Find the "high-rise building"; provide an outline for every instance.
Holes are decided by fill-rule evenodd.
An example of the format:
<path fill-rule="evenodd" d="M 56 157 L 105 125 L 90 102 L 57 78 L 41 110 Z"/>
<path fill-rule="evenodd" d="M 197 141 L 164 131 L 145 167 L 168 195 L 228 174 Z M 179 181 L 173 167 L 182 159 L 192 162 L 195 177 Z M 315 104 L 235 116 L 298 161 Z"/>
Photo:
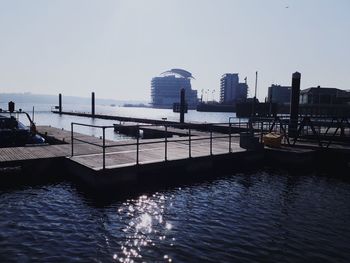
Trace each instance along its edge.
<path fill-rule="evenodd" d="M 246 83 L 239 83 L 239 78 L 238 73 L 226 73 L 221 77 L 220 82 L 220 102 L 224 104 L 227 104 L 241 102 L 246 100 L 247 98 L 248 86 Z"/>
<path fill-rule="evenodd" d="M 289 104 L 290 102 L 291 87 L 290 86 L 286 86 L 276 85 L 272 84 L 268 89 L 268 96 L 267 101 L 269 102 L 281 104 Z"/>
<path fill-rule="evenodd" d="M 185 90 L 185 98 L 188 108 L 194 108 L 198 105 L 197 91 L 191 89 L 191 79 L 194 79 L 191 73 L 185 70 L 181 69 L 172 69 L 161 73 L 159 77 L 154 77 L 151 82 L 151 103 L 153 107 L 158 108 L 172 108 L 174 103 L 180 103 L 180 92 L 183 87 Z"/>

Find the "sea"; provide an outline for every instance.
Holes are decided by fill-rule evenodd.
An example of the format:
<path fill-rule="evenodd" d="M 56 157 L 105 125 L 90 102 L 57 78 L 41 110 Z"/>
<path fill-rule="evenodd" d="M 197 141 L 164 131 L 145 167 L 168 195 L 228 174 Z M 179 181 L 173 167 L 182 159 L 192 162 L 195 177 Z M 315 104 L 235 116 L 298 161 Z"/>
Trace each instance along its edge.
<path fill-rule="evenodd" d="M 76 182 L 66 179 L 38 185 L 25 185 L 9 188 L 0 188 L 0 262 L 350 262 L 350 181 L 347 171 L 314 169 L 300 170 L 285 168 L 272 168 L 267 166 L 240 172 L 218 174 L 212 179 L 193 181 L 175 185 L 125 193 L 112 192 L 107 198 L 101 198 L 82 189 Z M 37 125 L 48 125 L 69 130 L 72 122 L 100 125 L 112 125 L 115 121 L 52 114 L 50 104 L 36 104 L 33 111 L 33 104 L 23 103 L 15 106 L 28 112 Z M 178 120 L 178 114 L 162 109 L 114 107 L 109 105 L 96 106 L 96 113 L 124 116 Z M 234 113 L 204 113 L 190 111 L 185 117 L 187 121 L 216 122 L 227 122 L 229 117 L 235 117 Z M 64 105 L 64 111 L 90 112 L 89 105 Z M 100 136 L 100 129 L 81 127 L 78 131 L 89 135 Z M 111 130 L 106 133 L 109 139 L 118 141 L 129 138 Z M 8 105 L 0 105 L 4 110 Z"/>

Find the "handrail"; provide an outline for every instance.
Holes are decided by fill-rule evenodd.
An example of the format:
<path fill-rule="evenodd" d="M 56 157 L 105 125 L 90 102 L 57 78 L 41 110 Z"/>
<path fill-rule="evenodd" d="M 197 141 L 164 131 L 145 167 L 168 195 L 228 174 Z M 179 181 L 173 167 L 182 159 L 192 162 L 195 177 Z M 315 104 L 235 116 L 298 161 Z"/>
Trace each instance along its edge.
<path fill-rule="evenodd" d="M 114 125 L 107 125 L 109 126 L 102 125 L 98 125 L 88 124 L 80 123 L 72 122 L 71 124 L 79 126 L 91 127 L 96 128 L 114 128 Z"/>
<path fill-rule="evenodd" d="M 119 144 L 105 145 L 105 148 L 110 148 L 122 146 L 133 146 L 137 144 L 135 143 L 117 143 Z M 164 140 L 160 139 L 159 140 L 143 142 L 144 141 L 140 141 L 139 144 L 142 145 L 153 144 L 164 143 Z M 74 138 L 75 141 L 84 142 L 84 143 L 99 147 L 103 147 L 103 145 L 94 143 L 84 140 L 76 138 Z M 210 139 L 210 135 L 206 136 L 201 136 L 201 138 L 192 138 L 191 141 L 195 141 L 206 140 Z M 187 139 L 180 139 L 167 140 L 168 143 L 182 142 L 186 142 L 189 140 Z M 221 135 L 223 136 L 217 136 L 211 138 L 213 139 L 219 139 L 228 138 L 228 135 Z M 240 135 L 232 134 L 231 133 L 231 138 L 238 138 L 239 136 Z"/>
<path fill-rule="evenodd" d="M 335 137 L 341 138 L 345 141 L 349 141 L 350 133 L 350 127 L 348 118 L 339 117 L 337 118 L 313 118 L 309 116 L 299 116 L 297 133 L 292 139 L 292 143 L 289 139 L 288 133 L 287 131 L 289 123 L 289 119 L 282 119 L 276 116 L 274 119 L 268 118 L 252 118 L 250 122 L 258 124 L 256 125 L 261 128 L 261 135 L 267 131 L 271 132 L 279 127 L 281 133 L 287 141 L 288 146 L 294 146 L 298 140 L 303 139 L 316 140 L 319 146 L 329 148 L 330 144 L 333 142 Z M 268 129 L 263 129 L 264 125 L 269 126 Z M 331 128 L 333 128 L 332 134 L 328 134 Z M 337 133 L 340 129 L 340 135 L 337 135 Z"/>
<path fill-rule="evenodd" d="M 168 143 L 184 142 L 188 142 L 188 154 L 189 158 L 192 158 L 193 141 L 209 140 L 209 151 L 210 155 L 213 155 L 213 139 L 221 139 L 228 138 L 228 152 L 232 153 L 232 138 L 238 137 L 240 135 L 232 134 L 232 127 L 240 127 L 243 123 L 248 130 L 249 124 L 253 129 L 254 135 L 260 136 L 262 142 L 263 134 L 274 131 L 278 131 L 283 134 L 284 140 L 286 140 L 288 145 L 293 146 L 306 128 L 306 132 L 308 135 L 309 130 L 308 126 L 303 125 L 304 119 L 299 122 L 298 136 L 294 139 L 293 143 L 290 142 L 287 131 L 289 123 L 287 119 L 282 119 L 278 117 L 272 118 L 252 118 L 247 122 L 234 122 L 230 121 L 236 117 L 230 117 L 228 123 L 206 123 L 202 124 L 184 123 L 186 124 L 179 123 L 175 124 L 171 123 L 157 124 L 136 124 L 135 126 L 137 130 L 136 135 L 136 142 L 110 144 L 106 144 L 106 129 L 115 128 L 115 125 L 96 125 L 71 122 L 71 156 L 74 156 L 74 141 L 78 141 L 102 148 L 103 162 L 103 169 L 105 169 L 106 165 L 105 157 L 107 148 L 130 146 L 136 146 L 136 165 L 139 165 L 140 159 L 139 161 L 140 146 L 150 144 L 164 144 L 164 161 L 168 161 Z M 102 145 L 100 144 L 84 140 L 80 138 L 74 138 L 74 126 L 82 126 L 102 129 Z M 332 143 L 338 130 L 341 129 L 349 128 L 349 122 L 347 119 L 341 121 L 337 120 L 337 122 L 331 121 L 323 123 L 322 129 L 326 130 L 323 137 L 331 137 L 326 147 L 328 147 Z M 145 141 L 140 140 L 140 130 L 144 127 L 164 127 L 164 139 Z M 168 127 L 180 127 L 188 130 L 187 136 L 179 139 L 168 139 L 169 132 Z M 228 125 L 228 134 L 213 135 L 213 125 Z M 210 133 L 205 136 L 194 136 L 191 131 L 202 126 Z M 336 124 L 336 130 L 330 135 L 328 135 L 329 128 L 335 124 Z M 320 146 L 322 147 L 319 137 L 321 131 L 321 127 L 320 125 L 318 134 L 316 133 Z M 315 130 L 312 126 L 311 128 L 315 136 Z"/>
<path fill-rule="evenodd" d="M 102 148 L 103 164 L 103 169 L 107 168 L 106 167 L 106 148 L 118 147 L 127 146 L 136 146 L 136 165 L 139 165 L 139 158 L 140 146 L 143 145 L 164 143 L 164 161 L 168 161 L 168 143 L 181 142 L 188 142 L 188 150 L 189 158 L 192 158 L 192 142 L 195 141 L 208 140 L 209 138 L 210 143 L 209 150 L 211 155 L 213 155 L 213 139 L 218 139 L 229 138 L 229 153 L 233 152 L 231 146 L 233 137 L 239 137 L 236 135 L 232 135 L 231 131 L 232 123 L 229 123 L 229 135 L 220 135 L 214 136 L 212 128 L 213 124 L 202 124 L 202 126 L 210 126 L 210 131 L 208 136 L 201 136 L 198 138 L 192 138 L 193 136 L 191 132 L 192 130 L 192 123 L 180 124 L 177 126 L 187 127 L 188 131 L 188 135 L 186 139 L 178 139 L 168 140 L 168 127 L 173 127 L 173 124 L 165 124 L 161 125 L 153 124 L 140 125 L 140 124 L 135 125 L 137 130 L 136 143 L 122 143 L 114 144 L 110 145 L 106 144 L 106 139 L 105 130 L 116 127 L 108 125 L 109 126 L 87 124 L 72 122 L 71 125 L 71 156 L 74 157 L 74 141 L 77 141 L 87 143 L 87 144 Z M 74 138 L 74 126 L 80 126 L 98 128 L 102 129 L 102 145 L 78 138 Z M 148 127 L 150 126 L 164 126 L 165 130 L 165 135 L 164 140 L 140 142 L 140 136 L 139 132 L 142 127 Z M 201 124 L 195 124 L 199 126 Z"/>

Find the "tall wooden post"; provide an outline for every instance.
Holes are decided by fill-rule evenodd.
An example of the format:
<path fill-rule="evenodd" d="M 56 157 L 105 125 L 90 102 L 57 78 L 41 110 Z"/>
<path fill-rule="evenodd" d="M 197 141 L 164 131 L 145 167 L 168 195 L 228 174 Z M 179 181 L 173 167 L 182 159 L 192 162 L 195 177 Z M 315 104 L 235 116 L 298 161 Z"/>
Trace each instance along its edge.
<path fill-rule="evenodd" d="M 63 94 L 59 93 L 59 107 L 58 105 L 59 109 L 58 108 L 60 115 L 62 112 L 62 95 Z"/>
<path fill-rule="evenodd" d="M 96 93 L 92 92 L 91 97 L 91 114 L 94 118 L 95 114 L 95 94 Z"/>
<path fill-rule="evenodd" d="M 180 94 L 180 123 L 184 123 L 185 107 L 186 107 L 185 102 L 185 90 L 186 89 L 182 88 Z"/>
<path fill-rule="evenodd" d="M 292 76 L 292 85 L 290 103 L 290 119 L 289 123 L 288 132 L 289 137 L 295 138 L 297 135 L 298 123 L 299 107 L 300 91 L 300 87 L 301 75 L 299 72 L 295 72 Z"/>

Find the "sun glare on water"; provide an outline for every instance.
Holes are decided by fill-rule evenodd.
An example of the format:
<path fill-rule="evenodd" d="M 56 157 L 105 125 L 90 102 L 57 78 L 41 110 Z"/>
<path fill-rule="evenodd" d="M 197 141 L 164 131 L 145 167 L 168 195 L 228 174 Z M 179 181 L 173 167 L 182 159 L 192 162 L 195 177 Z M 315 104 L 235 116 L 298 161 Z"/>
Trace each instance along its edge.
<path fill-rule="evenodd" d="M 138 199 L 126 200 L 117 211 L 119 216 L 125 218 L 126 226 L 122 229 L 125 234 L 125 238 L 123 242 L 121 242 L 119 250 L 112 256 L 114 260 L 128 263 L 142 261 L 144 251 L 146 251 L 148 247 L 156 247 L 161 245 L 174 246 L 175 238 L 171 236 L 173 227 L 172 223 L 166 221 L 167 210 L 165 209 L 166 203 L 171 202 L 170 198 L 166 198 L 163 194 L 156 193 L 151 196 L 142 195 Z M 171 262 L 173 261 L 169 255 L 164 255 L 162 261 Z"/>

